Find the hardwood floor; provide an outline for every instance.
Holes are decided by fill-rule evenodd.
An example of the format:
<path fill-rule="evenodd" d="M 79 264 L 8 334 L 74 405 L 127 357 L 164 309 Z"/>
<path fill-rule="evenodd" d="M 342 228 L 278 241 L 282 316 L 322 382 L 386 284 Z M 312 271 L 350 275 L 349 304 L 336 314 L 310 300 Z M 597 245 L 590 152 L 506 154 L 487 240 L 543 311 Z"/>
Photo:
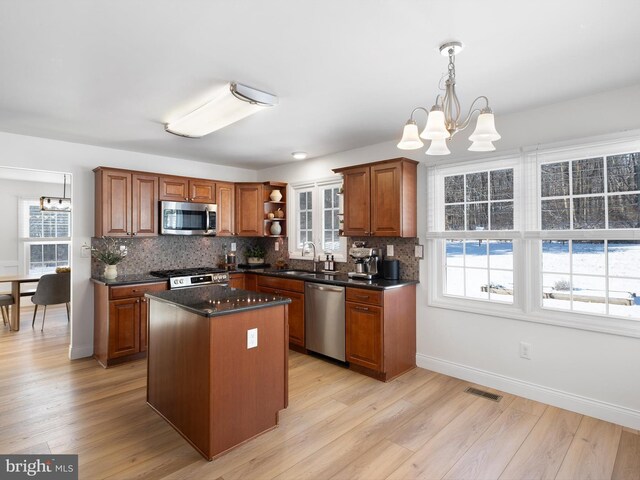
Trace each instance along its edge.
<path fill-rule="evenodd" d="M 44 332 L 31 328 L 31 311 L 24 309 L 20 332 L 9 332 L 6 327 L 0 329 L 0 453 L 78 453 L 81 479 L 157 479 L 168 480 L 199 479 L 406 479 L 410 478 L 445 479 L 640 479 L 640 437 L 636 431 L 501 392 L 502 401 L 495 402 L 463 392 L 469 383 L 417 368 L 387 385 L 315 358 L 290 351 L 290 407 L 281 412 L 279 427 L 235 449 L 211 463 L 204 460 L 145 403 L 145 360 L 103 370 L 94 359 L 68 360 L 69 329 L 63 308 L 49 308 Z"/>

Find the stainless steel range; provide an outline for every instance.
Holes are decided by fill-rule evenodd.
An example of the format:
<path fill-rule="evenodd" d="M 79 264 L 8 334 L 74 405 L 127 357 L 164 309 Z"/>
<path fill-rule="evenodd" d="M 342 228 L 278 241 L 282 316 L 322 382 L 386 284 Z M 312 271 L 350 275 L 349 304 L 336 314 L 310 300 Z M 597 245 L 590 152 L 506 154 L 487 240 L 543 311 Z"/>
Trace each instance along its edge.
<path fill-rule="evenodd" d="M 150 275 L 168 279 L 170 289 L 191 287 L 215 284 L 228 284 L 229 280 L 229 274 L 224 270 L 211 267 L 203 267 L 199 268 L 192 268 L 167 270 L 151 271 Z"/>

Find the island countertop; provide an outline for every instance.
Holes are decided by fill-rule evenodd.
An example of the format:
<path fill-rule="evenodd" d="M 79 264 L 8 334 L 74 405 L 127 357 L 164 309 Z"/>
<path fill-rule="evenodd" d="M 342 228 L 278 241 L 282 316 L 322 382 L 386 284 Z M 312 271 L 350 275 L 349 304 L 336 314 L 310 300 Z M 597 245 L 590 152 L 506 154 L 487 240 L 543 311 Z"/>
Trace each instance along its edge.
<path fill-rule="evenodd" d="M 209 317 L 234 313 L 278 305 L 291 304 L 291 299 L 271 294 L 246 291 L 218 285 L 212 285 L 193 288 L 186 288 L 146 293 L 145 297 L 175 305 L 202 316 Z"/>

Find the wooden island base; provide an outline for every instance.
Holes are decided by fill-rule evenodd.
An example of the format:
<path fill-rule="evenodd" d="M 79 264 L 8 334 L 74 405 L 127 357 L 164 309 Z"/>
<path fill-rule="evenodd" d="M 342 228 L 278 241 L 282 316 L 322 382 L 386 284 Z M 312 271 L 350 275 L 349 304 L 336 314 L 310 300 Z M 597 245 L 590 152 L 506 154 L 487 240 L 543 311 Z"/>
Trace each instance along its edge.
<path fill-rule="evenodd" d="M 278 412 L 287 407 L 288 339 L 287 305 L 278 305 L 210 317 L 203 316 L 152 298 L 150 304 L 147 403 L 209 460 L 278 425 Z M 247 330 L 258 328 L 258 347 L 247 349 Z"/>

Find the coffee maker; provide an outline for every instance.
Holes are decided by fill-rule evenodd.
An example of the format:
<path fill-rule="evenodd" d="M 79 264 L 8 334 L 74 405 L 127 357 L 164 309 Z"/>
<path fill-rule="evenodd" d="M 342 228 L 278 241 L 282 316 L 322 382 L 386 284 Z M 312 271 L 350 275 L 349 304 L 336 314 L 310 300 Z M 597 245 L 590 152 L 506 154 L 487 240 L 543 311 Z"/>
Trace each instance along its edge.
<path fill-rule="evenodd" d="M 349 277 L 356 278 L 366 279 L 368 280 L 379 277 L 381 268 L 381 254 L 380 249 L 374 248 L 369 248 L 354 243 L 354 244 L 349 250 L 349 255 L 355 260 L 355 271 L 347 273 Z"/>

